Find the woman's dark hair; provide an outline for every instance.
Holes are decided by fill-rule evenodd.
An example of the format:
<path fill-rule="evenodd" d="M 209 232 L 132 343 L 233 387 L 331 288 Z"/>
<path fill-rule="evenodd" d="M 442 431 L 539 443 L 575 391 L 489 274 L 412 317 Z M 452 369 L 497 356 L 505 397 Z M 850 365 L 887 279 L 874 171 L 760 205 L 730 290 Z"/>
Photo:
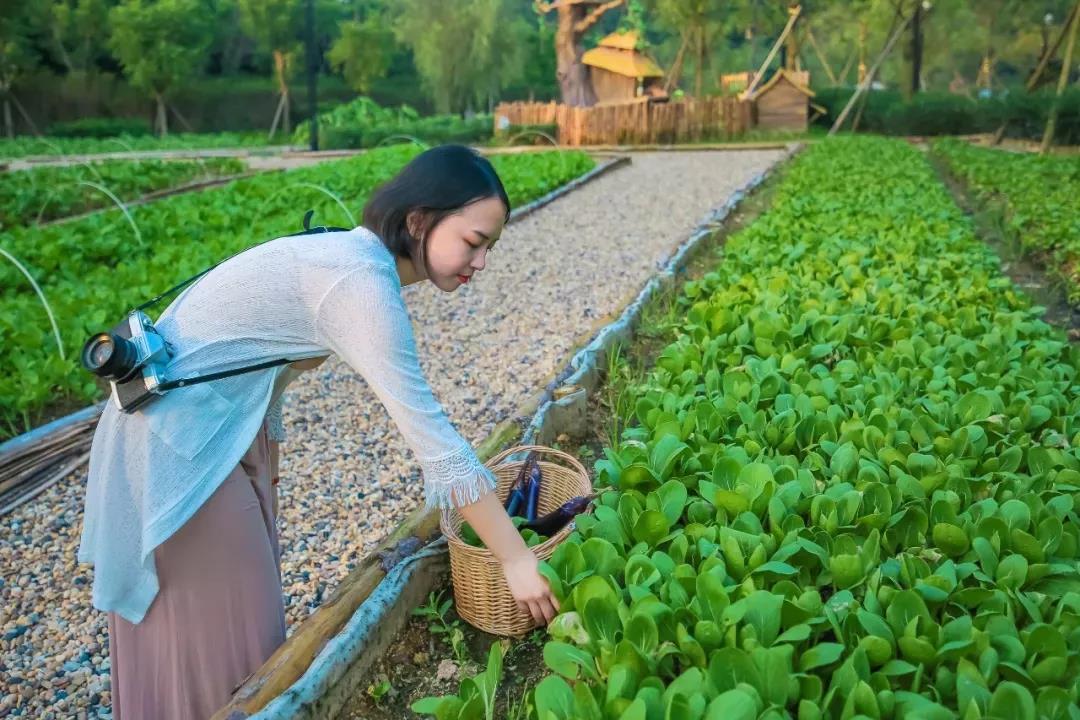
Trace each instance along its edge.
<path fill-rule="evenodd" d="M 375 190 L 364 207 L 362 225 L 376 234 L 393 255 L 412 259 L 419 258 L 427 270 L 426 245 L 429 234 L 445 217 L 476 201 L 497 196 L 506 208 L 506 219 L 510 217 L 510 203 L 503 185 L 491 163 L 476 151 L 464 145 L 448 144 L 428 149 L 413 159 L 393 178 Z M 414 235 L 408 227 L 408 217 L 417 210 L 419 221 Z"/>

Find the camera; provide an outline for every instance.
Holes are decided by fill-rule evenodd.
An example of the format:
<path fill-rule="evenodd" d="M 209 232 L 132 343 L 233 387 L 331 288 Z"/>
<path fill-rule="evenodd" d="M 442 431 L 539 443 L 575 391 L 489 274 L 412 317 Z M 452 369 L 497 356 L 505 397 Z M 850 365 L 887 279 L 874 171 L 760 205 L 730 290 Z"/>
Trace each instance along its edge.
<path fill-rule="evenodd" d="M 81 361 L 84 368 L 99 377 L 109 380 L 112 388 L 112 399 L 122 412 L 131 413 L 150 400 L 165 393 L 163 387 L 165 366 L 171 358 L 171 347 L 156 330 L 148 315 L 139 310 L 134 310 L 111 330 L 94 335 L 83 345 Z"/>

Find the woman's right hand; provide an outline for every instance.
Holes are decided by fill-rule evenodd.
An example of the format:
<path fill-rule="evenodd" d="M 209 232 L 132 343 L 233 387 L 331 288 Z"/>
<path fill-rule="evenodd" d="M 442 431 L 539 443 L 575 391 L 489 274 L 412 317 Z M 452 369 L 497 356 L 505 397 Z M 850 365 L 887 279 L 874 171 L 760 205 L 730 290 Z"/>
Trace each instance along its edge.
<path fill-rule="evenodd" d="M 535 622 L 544 626 L 551 621 L 559 611 L 559 605 L 547 581 L 538 571 L 538 559 L 530 549 L 523 553 L 518 553 L 504 560 L 502 564 L 507 585 L 520 610 L 532 616 Z"/>
<path fill-rule="evenodd" d="M 494 492 L 486 492 L 478 501 L 459 507 L 459 511 L 484 543 L 501 563 L 509 590 L 521 611 L 530 615 L 538 624 L 545 624 L 555 617 L 559 609 L 558 602 L 551 591 L 547 581 L 538 571 L 539 561 L 531 549 L 527 546 Z"/>

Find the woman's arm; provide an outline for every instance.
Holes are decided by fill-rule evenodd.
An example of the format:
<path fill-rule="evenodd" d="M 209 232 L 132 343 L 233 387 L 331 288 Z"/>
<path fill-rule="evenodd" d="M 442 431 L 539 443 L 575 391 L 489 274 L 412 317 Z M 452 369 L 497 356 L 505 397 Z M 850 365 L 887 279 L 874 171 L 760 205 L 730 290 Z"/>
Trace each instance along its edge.
<path fill-rule="evenodd" d="M 400 294 L 400 283 L 392 266 L 373 263 L 349 271 L 328 290 L 317 309 L 316 322 L 321 342 L 359 372 L 386 408 L 423 467 L 425 496 L 428 507 L 442 508 L 457 507 L 488 547 L 493 549 L 502 564 L 510 591 L 523 610 L 531 613 L 538 622 L 551 619 L 558 607 L 545 579 L 537 571 L 537 557 L 526 546 L 493 491 L 497 483 L 493 473 L 480 462 L 470 444 L 455 430 L 434 396 L 422 372 L 416 351 L 411 322 Z"/>

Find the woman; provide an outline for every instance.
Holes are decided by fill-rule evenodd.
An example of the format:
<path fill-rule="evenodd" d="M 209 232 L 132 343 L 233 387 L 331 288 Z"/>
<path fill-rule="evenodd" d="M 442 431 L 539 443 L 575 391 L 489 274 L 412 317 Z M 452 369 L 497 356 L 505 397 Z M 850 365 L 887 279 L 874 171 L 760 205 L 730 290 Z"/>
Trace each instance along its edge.
<path fill-rule="evenodd" d="M 160 316 L 155 327 L 173 347 L 167 377 L 180 377 L 295 357 L 299 362 L 175 389 L 129 415 L 108 404 L 96 430 L 91 453 L 80 561 L 94 564 L 93 606 L 108 613 L 114 718 L 206 718 L 229 700 L 231 694 L 285 639 L 285 625 L 275 519 L 277 423 L 272 422 L 286 384 L 335 353 L 365 378 L 404 435 L 422 466 L 428 507 L 456 506 L 500 559 L 513 597 L 539 622 L 550 621 L 558 606 L 528 549 L 492 491 L 496 480 L 450 423 L 422 375 L 400 287 L 425 280 L 450 293 L 481 271 L 509 216 L 509 199 L 490 162 L 466 146 L 446 145 L 423 152 L 371 196 L 363 212 L 363 224 L 353 230 L 277 238 L 231 258 L 187 288 Z"/>

